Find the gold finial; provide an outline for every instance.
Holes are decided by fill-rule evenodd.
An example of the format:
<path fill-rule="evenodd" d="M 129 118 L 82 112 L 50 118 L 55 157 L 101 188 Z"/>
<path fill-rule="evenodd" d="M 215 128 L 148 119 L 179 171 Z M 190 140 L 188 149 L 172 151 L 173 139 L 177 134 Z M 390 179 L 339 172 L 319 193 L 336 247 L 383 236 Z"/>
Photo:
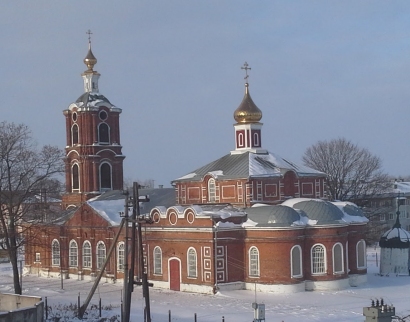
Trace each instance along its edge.
<path fill-rule="evenodd" d="M 252 70 L 251 69 L 246 61 L 245 62 L 243 67 L 240 68 L 244 70 L 245 70 L 246 76 L 244 78 L 247 84 L 247 80 L 249 76 L 248 74 L 248 70 Z"/>
<path fill-rule="evenodd" d="M 93 71 L 93 68 L 94 66 L 97 62 L 97 60 L 93 54 L 91 48 L 91 34 L 92 34 L 91 30 L 89 30 L 85 33 L 88 34 L 89 45 L 89 49 L 87 54 L 84 60 L 84 62 L 88 68 L 88 71 Z"/>

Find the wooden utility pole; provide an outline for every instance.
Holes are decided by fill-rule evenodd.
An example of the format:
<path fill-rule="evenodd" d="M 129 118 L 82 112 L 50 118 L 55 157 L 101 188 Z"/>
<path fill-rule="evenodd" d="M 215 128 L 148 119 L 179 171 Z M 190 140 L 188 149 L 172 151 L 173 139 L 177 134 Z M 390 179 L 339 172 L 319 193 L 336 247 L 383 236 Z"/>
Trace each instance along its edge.
<path fill-rule="evenodd" d="M 139 202 L 137 203 L 136 210 L 138 221 L 138 235 L 139 253 L 139 257 L 140 263 L 139 261 L 140 271 L 140 277 L 142 277 L 142 284 L 143 296 L 145 299 L 145 322 L 151 322 L 150 306 L 149 293 L 149 286 L 153 286 L 148 284 L 148 280 L 147 273 L 144 268 L 143 252 L 142 235 L 142 231 L 141 226 L 143 222 L 147 223 L 150 222 L 141 217 L 140 213 Z M 138 185 L 136 190 L 134 182 L 134 196 L 138 201 L 140 200 L 138 190 Z M 145 196 L 144 201 L 149 201 L 149 197 Z"/>
<path fill-rule="evenodd" d="M 79 310 L 79 318 L 81 319 L 83 316 L 87 307 L 93 296 L 97 288 L 104 271 L 112 253 L 115 248 L 117 242 L 125 221 L 123 217 L 120 224 L 119 229 L 111 245 L 106 258 L 97 276 L 93 286 L 86 300 Z"/>
<path fill-rule="evenodd" d="M 125 224 L 125 232 L 124 255 L 124 274 L 123 295 L 122 318 L 122 322 L 130 321 L 130 309 L 131 293 L 128 292 L 128 273 L 129 267 L 128 263 L 129 249 L 129 216 L 128 212 L 129 206 L 129 193 L 126 189 L 125 194 L 124 218 Z"/>
<path fill-rule="evenodd" d="M 133 206 L 131 220 L 131 254 L 130 263 L 128 271 L 124 271 L 124 274 L 127 275 L 127 285 L 124 289 L 125 296 L 124 307 L 123 322 L 130 322 L 131 296 L 134 289 L 134 284 L 138 285 L 142 285 L 143 291 L 143 295 L 145 299 L 145 308 L 144 313 L 145 317 L 144 321 L 151 322 L 149 294 L 149 287 L 154 285 L 148 282 L 147 275 L 144 270 L 142 235 L 141 227 L 142 223 L 152 223 L 151 219 L 142 218 L 140 214 L 139 202 L 145 202 L 149 201 L 149 196 L 139 196 L 139 186 L 137 182 L 133 182 L 133 191 L 132 204 Z M 137 250 L 139 255 L 138 257 L 139 261 L 138 266 L 138 281 L 134 281 L 134 276 Z M 138 249 L 136 243 L 136 237 L 138 237 Z"/>

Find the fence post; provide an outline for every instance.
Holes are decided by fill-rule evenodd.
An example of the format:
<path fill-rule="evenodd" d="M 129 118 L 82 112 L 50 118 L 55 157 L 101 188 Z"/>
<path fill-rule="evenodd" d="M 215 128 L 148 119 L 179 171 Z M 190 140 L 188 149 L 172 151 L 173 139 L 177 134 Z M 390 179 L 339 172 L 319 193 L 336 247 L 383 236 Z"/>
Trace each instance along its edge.
<path fill-rule="evenodd" d="M 194 322 L 197 322 L 197 315 L 198 314 L 194 313 Z"/>
<path fill-rule="evenodd" d="M 78 293 L 78 297 L 77 310 L 78 318 L 80 314 L 80 293 Z"/>
<path fill-rule="evenodd" d="M 48 318 L 48 310 L 47 297 L 45 297 L 45 309 L 46 321 Z"/>
<path fill-rule="evenodd" d="M 171 322 L 171 310 L 169 310 L 168 313 L 169 318 L 169 322 Z"/>
<path fill-rule="evenodd" d="M 102 309 L 101 306 L 101 298 L 99 298 L 99 317 L 101 318 Z"/>

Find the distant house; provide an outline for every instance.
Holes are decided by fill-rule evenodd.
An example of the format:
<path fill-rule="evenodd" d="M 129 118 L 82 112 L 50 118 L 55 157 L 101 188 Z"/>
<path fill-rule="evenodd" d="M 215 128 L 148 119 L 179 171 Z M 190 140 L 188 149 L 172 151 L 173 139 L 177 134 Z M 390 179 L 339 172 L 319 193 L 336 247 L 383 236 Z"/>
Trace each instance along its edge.
<path fill-rule="evenodd" d="M 235 149 L 226 155 L 172 181 L 173 188 L 144 190 L 139 193 L 150 195 L 150 203 L 141 203 L 141 213 L 152 218 L 152 223 L 143 226 L 143 255 L 144 269 L 155 286 L 175 290 L 211 293 L 221 288 L 238 289 L 256 289 L 262 291 L 287 292 L 321 289 L 339 289 L 364 283 L 366 279 L 365 233 L 367 221 L 360 209 L 351 203 L 333 203 L 326 200 L 325 174 L 296 164 L 262 148 L 262 113 L 252 100 L 246 82 L 244 99 L 234 113 Z M 119 137 L 119 110 L 98 92 L 98 73 L 93 70 L 96 60 L 90 48 L 85 61 L 89 69 L 83 74 L 85 93 L 65 111 L 67 136 L 66 159 L 66 193 L 63 199 L 65 211 L 54 223 L 31 228 L 43 230 L 42 245 L 29 245 L 26 250 L 26 270 L 47 276 L 62 274 L 65 278 L 92 279 L 101 268 L 121 221 L 121 212 L 125 210 L 124 196 L 121 190 L 123 157 Z M 105 279 L 115 281 L 123 276 L 125 238 L 122 232 L 104 273 Z M 137 267 L 136 275 L 143 267 Z"/>
<path fill-rule="evenodd" d="M 356 202 L 362 206 L 362 210 L 369 219 L 367 238 L 369 242 L 378 242 L 381 235 L 388 230 L 395 224 L 397 211 L 400 212 L 399 217 L 402 228 L 410 232 L 410 182 L 396 180 L 391 182 L 391 186 L 382 193 L 356 200 Z"/>

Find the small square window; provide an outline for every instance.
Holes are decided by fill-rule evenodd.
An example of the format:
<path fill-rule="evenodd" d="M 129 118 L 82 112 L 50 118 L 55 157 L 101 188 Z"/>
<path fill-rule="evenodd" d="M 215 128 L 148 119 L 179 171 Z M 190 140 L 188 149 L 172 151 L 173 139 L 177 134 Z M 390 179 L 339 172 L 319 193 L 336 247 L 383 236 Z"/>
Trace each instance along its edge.
<path fill-rule="evenodd" d="M 35 256 L 35 262 L 40 262 L 40 253 L 36 253 Z"/>

